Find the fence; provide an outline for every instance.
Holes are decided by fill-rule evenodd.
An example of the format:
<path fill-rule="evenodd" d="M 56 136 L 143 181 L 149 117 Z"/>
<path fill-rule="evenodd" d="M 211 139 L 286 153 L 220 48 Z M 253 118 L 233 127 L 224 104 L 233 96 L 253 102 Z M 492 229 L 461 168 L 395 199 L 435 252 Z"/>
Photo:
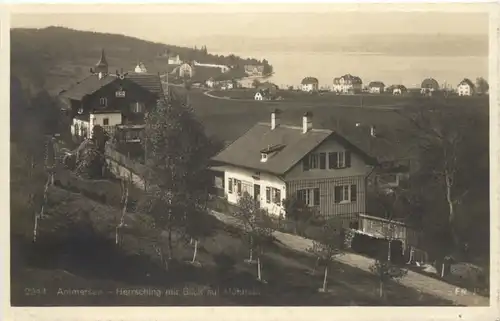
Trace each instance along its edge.
<path fill-rule="evenodd" d="M 146 190 L 157 187 L 158 182 L 155 178 L 155 172 L 147 166 L 138 162 L 132 160 L 128 157 L 120 153 L 108 145 L 106 145 L 105 152 L 106 161 L 112 174 L 118 177 L 126 179 L 131 178 L 133 184 L 142 189 Z"/>

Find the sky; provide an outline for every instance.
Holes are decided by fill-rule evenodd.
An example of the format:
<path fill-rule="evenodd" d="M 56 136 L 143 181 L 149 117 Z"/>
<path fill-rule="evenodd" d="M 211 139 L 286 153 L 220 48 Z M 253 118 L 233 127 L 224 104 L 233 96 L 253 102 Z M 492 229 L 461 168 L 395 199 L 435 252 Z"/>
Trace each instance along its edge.
<path fill-rule="evenodd" d="M 335 11 L 287 12 L 278 8 L 271 12 L 255 12 L 242 6 L 235 10 L 220 10 L 214 5 L 205 10 L 196 9 L 192 10 L 187 6 L 178 5 L 164 8 L 161 13 L 151 13 L 146 10 L 138 10 L 115 14 L 102 13 L 109 10 L 99 10 L 101 13 L 78 13 L 52 13 L 28 13 L 16 13 L 11 16 L 11 27 L 41 28 L 53 25 L 99 32 L 117 33 L 157 42 L 181 45 L 196 44 L 201 37 L 209 38 L 209 41 L 217 41 L 217 37 L 228 39 L 233 37 L 264 38 L 348 36 L 354 34 L 437 34 L 488 35 L 488 16 L 483 13 L 443 12 L 369 12 Z"/>

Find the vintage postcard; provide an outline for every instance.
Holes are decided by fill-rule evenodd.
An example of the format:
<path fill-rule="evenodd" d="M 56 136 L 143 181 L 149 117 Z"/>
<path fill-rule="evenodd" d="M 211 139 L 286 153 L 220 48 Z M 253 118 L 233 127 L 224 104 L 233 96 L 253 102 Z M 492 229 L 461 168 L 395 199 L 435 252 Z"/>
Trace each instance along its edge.
<path fill-rule="evenodd" d="M 5 165 L 10 198 L 5 200 L 5 238 L 9 254 L 6 264 L 7 320 L 116 320 L 173 319 L 178 320 L 315 319 L 390 319 L 425 318 L 496 320 L 498 316 L 498 182 L 497 175 L 499 6 L 492 3 L 435 5 L 383 4 L 203 4 L 4 5 L 1 19 L 3 100 L 10 105 L 10 125 L 5 116 L 5 147 L 10 146 L 10 160 Z"/>

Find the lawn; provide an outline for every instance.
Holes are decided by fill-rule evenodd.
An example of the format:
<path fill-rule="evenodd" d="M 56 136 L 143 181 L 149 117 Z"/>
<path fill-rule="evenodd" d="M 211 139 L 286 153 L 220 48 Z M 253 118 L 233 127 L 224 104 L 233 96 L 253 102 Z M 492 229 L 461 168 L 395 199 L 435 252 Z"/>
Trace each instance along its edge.
<path fill-rule="evenodd" d="M 208 134 L 213 135 L 225 141 L 233 141 L 247 131 L 251 126 L 260 121 L 270 122 L 270 112 L 277 108 L 282 111 L 281 118 L 281 123 L 302 126 L 302 115 L 306 112 L 313 112 L 313 127 L 320 128 L 326 128 L 343 131 L 346 127 L 354 127 L 355 123 L 361 123 L 367 125 L 374 125 L 378 128 L 386 128 L 390 129 L 405 128 L 408 122 L 394 111 L 375 107 L 390 104 L 383 99 L 402 99 L 402 109 L 412 107 L 402 97 L 369 95 L 363 98 L 364 106 L 373 108 L 358 107 L 355 102 L 361 96 L 351 95 L 334 96 L 330 102 L 326 101 L 311 102 L 303 101 L 268 101 L 264 102 L 241 100 L 227 100 L 208 97 L 198 90 L 189 91 L 189 98 L 197 116 L 203 122 Z M 488 97 L 451 97 L 447 99 L 447 104 L 454 106 L 459 110 L 463 108 L 474 108 L 479 112 L 488 114 Z"/>
<path fill-rule="evenodd" d="M 267 284 L 256 281 L 256 267 L 243 262 L 249 252 L 239 236 L 239 230 L 217 221 L 216 233 L 202 242 L 198 258 L 202 265 L 198 268 L 184 262 L 191 258 L 193 249 L 186 243 L 179 243 L 176 247 L 176 259 L 167 273 L 161 266 L 150 240 L 134 234 L 126 236 L 122 248 L 114 246 L 114 224 L 118 209 L 104 204 L 95 202 L 79 194 L 54 187 L 50 189 L 49 199 L 48 218 L 42 221 L 39 241 L 34 244 L 22 234 L 13 233 L 11 238 L 12 306 L 103 305 L 161 305 L 165 306 L 186 305 L 264 305 L 271 306 L 294 305 L 365 305 L 449 305 L 450 303 L 434 297 L 422 294 L 393 282 L 387 286 L 387 299 L 379 299 L 377 292 L 377 280 L 370 274 L 346 265 L 337 264 L 330 274 L 329 283 L 330 292 L 325 294 L 316 292 L 322 282 L 322 275 L 311 276 L 308 272 L 315 265 L 312 258 L 287 249 L 278 244 L 267 250 L 263 258 L 263 276 Z M 64 290 L 86 289 L 93 292 L 78 295 L 58 294 L 59 289 Z M 133 294 L 116 289 L 150 289 L 146 292 Z M 221 263 L 220 257 L 225 257 L 227 262 L 233 261 L 234 265 Z M 127 217 L 133 220 L 138 214 L 131 214 Z"/>

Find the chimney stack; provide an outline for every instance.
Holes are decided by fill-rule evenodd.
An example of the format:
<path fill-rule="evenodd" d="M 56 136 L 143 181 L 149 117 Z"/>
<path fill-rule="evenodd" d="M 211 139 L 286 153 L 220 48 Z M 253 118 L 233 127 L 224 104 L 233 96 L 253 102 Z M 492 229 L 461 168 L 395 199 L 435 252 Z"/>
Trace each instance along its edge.
<path fill-rule="evenodd" d="M 279 126 L 279 115 L 281 111 L 279 109 L 275 109 L 271 114 L 271 129 L 273 130 L 277 127 Z"/>
<path fill-rule="evenodd" d="M 376 131 L 375 126 L 372 125 L 370 128 L 370 134 L 372 137 L 376 137 Z"/>
<path fill-rule="evenodd" d="M 312 129 L 312 113 L 310 112 L 306 112 L 303 117 L 303 133 L 306 133 Z"/>

